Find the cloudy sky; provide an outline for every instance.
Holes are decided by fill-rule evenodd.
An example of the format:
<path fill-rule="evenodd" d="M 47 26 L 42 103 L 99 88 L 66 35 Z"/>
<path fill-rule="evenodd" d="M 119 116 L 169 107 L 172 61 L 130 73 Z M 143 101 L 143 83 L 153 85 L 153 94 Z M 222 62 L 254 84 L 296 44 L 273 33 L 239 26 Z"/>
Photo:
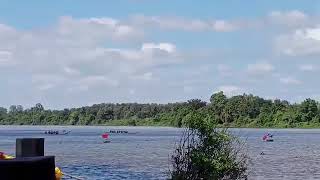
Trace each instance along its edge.
<path fill-rule="evenodd" d="M 292 102 L 298 102 L 308 97 L 320 100 L 320 1 L 285 0 L 251 1 L 233 0 L 223 1 L 203 0 L 199 3 L 192 0 L 66 0 L 42 1 L 0 0 L 0 106 L 7 107 L 12 104 L 21 104 L 27 108 L 40 101 L 46 108 L 76 107 L 104 102 L 149 102 L 164 103 L 199 98 L 207 101 L 212 93 L 221 90 L 228 95 L 251 93 L 267 98 L 277 98 L 286 99 Z"/>

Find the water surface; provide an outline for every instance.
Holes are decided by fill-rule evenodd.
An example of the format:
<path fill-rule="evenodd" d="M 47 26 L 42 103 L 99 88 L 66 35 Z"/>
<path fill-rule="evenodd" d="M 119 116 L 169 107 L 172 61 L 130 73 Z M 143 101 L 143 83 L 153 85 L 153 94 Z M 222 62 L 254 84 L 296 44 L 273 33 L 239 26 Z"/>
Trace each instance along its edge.
<path fill-rule="evenodd" d="M 169 165 L 169 154 L 174 150 L 174 143 L 178 141 L 182 129 L 172 128 L 120 127 L 82 127 L 18 126 L 0 126 L 0 150 L 11 154 L 15 154 L 15 139 L 25 137 L 45 137 L 45 155 L 56 155 L 56 163 L 64 172 L 91 180 L 110 179 L 166 179 Z M 232 129 L 232 133 L 239 136 L 246 141 L 248 153 L 250 157 L 250 168 L 249 166 L 250 179 L 267 179 L 265 180 L 284 179 L 296 180 L 305 179 L 320 179 L 320 130 L 316 129 L 309 130 L 293 129 L 283 129 L 279 130 L 271 129 Z M 103 143 L 101 137 L 102 133 L 111 130 L 127 130 L 133 134 L 115 134 L 110 135 L 111 143 Z M 62 136 L 45 135 L 44 131 L 51 129 L 64 129 L 73 131 L 68 135 Z M 273 133 L 275 141 L 267 143 L 261 141 L 262 135 L 268 131 Z M 265 155 L 259 155 L 263 151 Z"/>

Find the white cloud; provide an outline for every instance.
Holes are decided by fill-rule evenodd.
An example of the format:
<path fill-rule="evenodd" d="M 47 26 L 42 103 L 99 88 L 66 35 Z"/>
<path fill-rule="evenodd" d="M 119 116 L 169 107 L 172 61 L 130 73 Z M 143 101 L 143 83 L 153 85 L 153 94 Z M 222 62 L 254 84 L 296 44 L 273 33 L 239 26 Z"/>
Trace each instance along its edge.
<path fill-rule="evenodd" d="M 186 93 L 192 93 L 194 88 L 190 86 L 183 86 L 183 91 Z"/>
<path fill-rule="evenodd" d="M 35 74 L 37 75 L 32 75 L 32 81 L 33 83 L 42 82 L 50 81 L 59 82 L 63 81 L 65 79 L 62 76 L 49 74 Z"/>
<path fill-rule="evenodd" d="M 9 33 L 15 32 L 14 28 L 11 27 L 4 24 L 0 24 L 0 32 L 4 32 L 2 33 L 8 32 L 6 33 L 11 32 Z"/>
<path fill-rule="evenodd" d="M 304 31 L 306 32 L 301 32 L 297 31 L 302 34 L 304 33 L 305 37 L 305 38 L 309 39 L 313 39 L 314 40 L 320 41 L 320 27 L 316 28 L 308 28 Z"/>
<path fill-rule="evenodd" d="M 75 79 L 74 81 L 70 82 L 69 86 L 67 87 L 67 91 L 72 93 L 77 92 L 86 91 L 90 90 L 94 91 L 94 88 L 105 88 L 106 90 L 110 88 L 114 88 L 119 87 L 120 83 L 119 80 L 115 79 L 113 79 L 104 75 L 88 75 L 90 76 L 83 77 L 79 79 Z"/>
<path fill-rule="evenodd" d="M 14 28 L 0 24 L 0 65 L 14 64 L 17 66 L 23 67 L 24 71 L 28 71 L 34 73 L 61 73 L 78 74 L 77 69 L 76 68 L 81 64 L 87 63 L 96 64 L 92 62 L 106 57 L 109 55 L 105 51 L 105 46 L 114 42 L 125 43 L 139 42 L 142 43 L 143 33 L 140 29 L 110 18 L 83 18 L 61 17 L 56 25 L 54 25 L 47 28 L 26 30 L 15 30 Z M 75 67 L 71 70 L 70 67 Z"/>
<path fill-rule="evenodd" d="M 66 73 L 70 75 L 79 75 L 80 73 L 80 71 L 79 70 L 68 67 L 65 67 L 63 68 Z"/>
<path fill-rule="evenodd" d="M 45 90 L 51 89 L 59 85 L 63 84 L 66 80 L 66 78 L 60 75 L 54 74 L 35 74 L 37 75 L 32 75 L 31 80 L 32 78 L 32 84 L 34 84 L 37 89 L 42 91 Z"/>
<path fill-rule="evenodd" d="M 296 79 L 297 78 L 291 77 L 282 77 L 284 78 L 280 78 L 280 82 L 284 84 L 293 85 L 298 85 L 302 83 L 301 81 Z"/>
<path fill-rule="evenodd" d="M 138 75 L 132 76 L 132 79 L 142 80 L 149 81 L 153 79 L 153 73 L 151 72 L 147 72 L 145 73 L 141 74 L 143 75 Z"/>
<path fill-rule="evenodd" d="M 87 21 L 99 24 L 106 25 L 112 27 L 116 27 L 119 22 L 118 20 L 111 18 L 89 18 Z"/>
<path fill-rule="evenodd" d="M 156 49 L 168 52 L 169 53 L 175 52 L 176 50 L 176 46 L 172 44 L 168 43 L 161 43 L 157 44 L 153 43 L 144 43 L 142 46 L 142 51 L 148 51 Z"/>
<path fill-rule="evenodd" d="M 201 31 L 209 27 L 208 26 L 205 22 L 204 22 L 200 20 L 189 20 L 181 18 L 175 17 L 163 17 L 151 16 L 137 15 L 132 18 L 132 21 L 134 24 L 146 26 L 155 26 L 164 29 L 169 29 L 173 30 L 180 29 L 188 31 Z"/>
<path fill-rule="evenodd" d="M 106 49 L 106 52 L 110 54 L 112 56 L 119 58 L 125 62 L 131 65 L 129 68 L 153 67 L 154 66 L 166 64 L 174 64 L 179 63 L 183 61 L 183 58 L 182 58 L 177 50 L 175 45 L 170 43 L 143 43 L 140 50 L 115 49 Z"/>
<path fill-rule="evenodd" d="M 130 89 L 129 92 L 129 94 L 134 95 L 136 93 L 135 89 Z"/>
<path fill-rule="evenodd" d="M 137 38 L 141 38 L 144 33 L 137 28 L 126 24 L 122 24 L 122 23 L 115 19 L 109 18 L 88 18 L 76 19 L 72 17 L 61 17 L 57 27 L 56 33 L 62 38 L 56 40 L 60 43 L 75 43 L 69 41 L 68 42 L 69 38 L 79 38 L 79 41 L 84 41 L 90 43 L 100 42 L 106 39 L 111 39 L 124 41 L 131 40 Z M 68 37 L 68 39 L 64 38 Z"/>
<path fill-rule="evenodd" d="M 272 64 L 264 62 L 249 65 L 246 72 L 232 68 L 224 63 L 230 63 L 229 59 L 242 59 L 249 58 L 243 56 L 246 52 L 239 56 L 233 54 L 224 58 L 225 54 L 218 52 L 216 57 L 216 51 L 208 53 L 204 50 L 184 51 L 174 44 L 166 41 L 152 42 L 143 35 L 149 30 L 153 33 L 163 33 L 149 28 L 158 28 L 170 30 L 174 30 L 218 32 L 233 31 L 251 26 L 251 21 L 215 20 L 209 20 L 163 17 L 146 17 L 148 22 L 139 26 L 129 20 L 125 21 L 109 18 L 84 18 L 62 17 L 56 24 L 38 29 L 29 29 L 19 30 L 6 25 L 0 24 L 0 72 L 3 78 L 9 74 L 10 81 L 5 89 L 13 90 L 23 88 L 29 93 L 21 98 L 39 96 L 33 93 L 35 89 L 42 91 L 44 98 L 51 98 L 48 102 L 53 102 L 66 92 L 70 92 L 64 101 L 55 104 L 62 104 L 73 101 L 78 105 L 84 102 L 96 101 L 98 96 L 102 98 L 101 101 L 117 100 L 134 101 L 155 99 L 164 102 L 168 100 L 184 100 L 189 97 L 181 95 L 181 91 L 191 94 L 195 93 L 195 87 L 201 93 L 213 93 L 205 90 L 211 88 L 213 83 L 222 84 L 227 84 L 214 90 L 222 90 L 228 95 L 234 95 L 242 93 L 245 89 L 249 89 L 257 84 L 247 81 L 247 71 L 254 74 L 275 72 Z M 294 55 L 316 54 L 320 48 L 318 44 L 319 39 L 319 28 L 299 28 L 295 33 L 286 35 L 280 47 L 282 52 L 286 49 Z M 302 83 L 294 78 L 282 78 L 282 83 L 289 84 L 297 84 Z M 222 78 L 216 75 L 212 67 L 217 64 L 218 74 L 229 78 Z M 309 71 L 314 68 L 306 65 L 300 70 Z M 273 83 L 270 79 L 266 78 L 264 84 L 268 86 Z M 294 45 L 301 43 L 301 39 L 308 42 L 303 45 Z M 269 90 L 261 87 L 256 87 L 263 91 Z M 284 69 L 288 67 L 279 67 L 279 72 Z M 273 79 L 282 77 L 282 73 L 278 76 Z M 81 92 L 90 90 L 90 93 Z M 137 96 L 131 96 L 137 92 Z M 303 77 L 296 77 L 302 80 Z M 237 84 L 238 86 L 228 84 Z M 203 94 L 199 94 L 200 98 Z"/>
<path fill-rule="evenodd" d="M 296 56 L 311 55 L 315 55 L 320 54 L 320 27 L 316 27 L 318 28 L 309 28 L 299 29 L 294 32 L 295 33 L 284 35 L 282 35 L 277 38 L 276 37 L 275 46 L 276 50 L 279 52 L 289 56 Z"/>
<path fill-rule="evenodd" d="M 223 64 L 219 64 L 217 67 L 219 74 L 223 76 L 231 76 L 232 74 L 232 70 L 230 66 Z"/>
<path fill-rule="evenodd" d="M 86 87 L 106 85 L 106 86 L 117 87 L 119 84 L 118 80 L 112 79 L 108 77 L 101 75 L 92 75 L 94 76 L 89 76 L 79 80 L 79 81 L 75 83 L 78 84 L 82 86 L 86 86 Z"/>
<path fill-rule="evenodd" d="M 227 32 L 235 30 L 238 28 L 241 28 L 235 23 L 228 22 L 224 20 L 218 20 L 212 23 L 214 24 L 212 26 L 214 31 L 223 32 Z"/>
<path fill-rule="evenodd" d="M 3 50 L 0 50 L 0 66 L 12 65 L 10 64 L 14 63 L 12 61 L 12 52 Z"/>
<path fill-rule="evenodd" d="M 222 32 L 230 32 L 235 31 L 240 29 L 253 28 L 260 27 L 258 28 L 273 27 L 286 27 L 290 28 L 299 27 L 303 27 L 314 24 L 317 18 L 312 16 L 310 16 L 301 11 L 297 10 L 292 10 L 290 11 L 273 11 L 269 13 L 263 17 L 259 17 L 255 19 L 238 19 L 234 20 L 220 19 L 195 19 L 173 16 L 152 16 L 138 15 L 134 16 L 129 20 L 134 26 L 138 26 L 155 28 L 159 28 L 165 30 L 177 30 L 199 32 L 205 31 Z"/>
<path fill-rule="evenodd" d="M 87 91 L 89 90 L 89 86 L 85 85 L 72 85 L 74 86 L 69 86 L 66 90 L 66 92 L 70 93 L 74 93 L 78 92 L 76 93 L 81 92 Z"/>
<path fill-rule="evenodd" d="M 150 72 L 145 73 L 143 75 L 143 79 L 146 80 L 152 80 L 153 76 L 154 75 Z"/>
<path fill-rule="evenodd" d="M 38 89 L 42 91 L 44 91 L 55 87 L 55 84 L 52 84 L 48 83 L 46 84 L 45 84 L 38 86 Z"/>
<path fill-rule="evenodd" d="M 15 30 L 14 28 L 0 24 L 0 67 L 5 65 L 12 64 L 15 71 L 25 75 L 24 78 L 32 79 L 32 84 L 40 90 L 55 89 L 62 92 L 66 89 L 71 92 L 88 90 L 102 85 L 110 88 L 116 88 L 123 84 L 134 83 L 130 81 L 136 81 L 143 80 L 148 81 L 153 79 L 153 73 L 148 71 L 157 66 L 180 63 L 183 59 L 174 44 L 167 42 L 154 43 L 154 42 L 143 43 L 143 31 L 139 28 L 112 18 L 85 18 L 61 17 L 56 25 L 41 29 L 21 30 Z M 134 42 L 136 48 L 125 49 L 125 48 L 114 49 L 105 47 L 115 43 L 131 43 Z M 140 47 L 136 47 L 137 44 L 141 44 Z M 136 79 L 130 79 L 133 75 Z"/>
<path fill-rule="evenodd" d="M 223 91 L 225 95 L 229 96 L 233 96 L 239 94 L 241 94 L 243 91 L 243 89 L 237 86 L 231 85 L 222 85 L 224 86 L 220 86 L 218 87 L 216 92 Z"/>
<path fill-rule="evenodd" d="M 174 30 L 195 31 L 207 31 L 226 32 L 233 31 L 246 26 L 242 23 L 234 21 L 220 20 L 206 20 L 194 19 L 190 19 L 179 17 L 172 17 L 150 16 L 138 15 L 136 16 L 135 16 L 131 19 L 132 23 L 138 25 L 148 27 L 156 27 L 167 30 Z"/>
<path fill-rule="evenodd" d="M 17 31 L 13 28 L 7 25 L 3 24 L 0 23 L 0 39 L 3 41 L 14 40 L 16 39 L 18 34 L 17 35 Z M 6 44 L 8 45 L 4 47 L 8 48 L 8 46 L 12 45 L 10 44 Z"/>
<path fill-rule="evenodd" d="M 247 72 L 248 72 L 252 74 L 264 74 L 272 72 L 275 69 L 273 65 L 269 63 L 265 62 L 260 62 L 253 64 L 249 64 L 247 68 Z"/>
<path fill-rule="evenodd" d="M 223 64 L 219 64 L 217 67 L 218 71 L 223 71 L 221 72 L 228 71 L 231 69 L 228 65 Z"/>
<path fill-rule="evenodd" d="M 300 11 L 296 10 L 291 10 L 293 11 L 274 11 L 270 13 L 269 13 L 268 17 L 271 23 L 288 26 L 300 26 L 304 25 L 308 21 L 310 17 L 304 13 Z"/>
<path fill-rule="evenodd" d="M 318 68 L 311 64 L 302 64 L 304 65 L 299 65 L 299 69 L 302 71 L 316 71 L 317 69 Z"/>

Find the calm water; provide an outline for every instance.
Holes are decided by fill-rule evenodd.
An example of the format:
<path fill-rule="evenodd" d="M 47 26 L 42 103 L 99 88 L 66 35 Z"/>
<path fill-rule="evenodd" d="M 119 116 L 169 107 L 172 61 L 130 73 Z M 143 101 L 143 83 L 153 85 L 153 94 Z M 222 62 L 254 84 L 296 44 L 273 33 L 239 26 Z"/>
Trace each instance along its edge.
<path fill-rule="evenodd" d="M 174 144 L 179 138 L 181 130 L 174 128 L 153 128 L 137 127 L 133 128 L 123 127 L 52 127 L 4 126 L 0 126 L 0 150 L 11 154 L 15 154 L 15 139 L 23 137 L 45 137 L 45 148 L 46 155 L 56 155 L 56 165 L 61 167 L 64 172 L 86 179 L 94 180 L 105 179 L 165 179 L 167 175 L 169 155 L 174 148 Z M 250 165 L 250 179 L 268 179 L 272 180 L 279 179 L 301 180 L 314 179 L 320 179 L 320 130 L 299 130 L 293 129 L 289 130 L 243 129 L 233 129 L 233 133 L 245 139 L 246 139 L 248 152 L 251 158 Z M 101 134 L 112 129 L 127 130 L 135 134 L 116 134 L 110 136 L 111 143 L 102 143 Z M 72 131 L 69 135 L 61 136 L 44 135 L 43 132 L 50 129 L 67 129 Z M 261 141 L 261 137 L 266 131 L 273 133 L 275 141 L 266 143 Z M 259 155 L 263 151 L 265 155 Z"/>

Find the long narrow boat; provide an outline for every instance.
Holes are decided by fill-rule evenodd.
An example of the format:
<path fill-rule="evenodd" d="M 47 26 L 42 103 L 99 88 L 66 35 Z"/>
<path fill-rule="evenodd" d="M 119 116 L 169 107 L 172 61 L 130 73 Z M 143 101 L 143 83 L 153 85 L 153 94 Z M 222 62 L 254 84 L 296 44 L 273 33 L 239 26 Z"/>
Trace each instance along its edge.
<path fill-rule="evenodd" d="M 70 133 L 72 131 L 68 130 L 70 131 L 64 130 L 60 131 L 56 130 L 48 130 L 50 131 L 45 131 L 45 134 L 52 135 L 66 135 Z"/>
<path fill-rule="evenodd" d="M 273 142 L 274 140 L 270 138 L 271 139 L 266 139 L 262 141 L 266 142 Z"/>
<path fill-rule="evenodd" d="M 110 130 L 109 133 L 113 133 L 126 134 L 129 132 L 125 130 Z"/>
<path fill-rule="evenodd" d="M 107 133 L 114 134 L 136 134 L 139 132 L 130 132 L 126 130 L 111 130 Z"/>

